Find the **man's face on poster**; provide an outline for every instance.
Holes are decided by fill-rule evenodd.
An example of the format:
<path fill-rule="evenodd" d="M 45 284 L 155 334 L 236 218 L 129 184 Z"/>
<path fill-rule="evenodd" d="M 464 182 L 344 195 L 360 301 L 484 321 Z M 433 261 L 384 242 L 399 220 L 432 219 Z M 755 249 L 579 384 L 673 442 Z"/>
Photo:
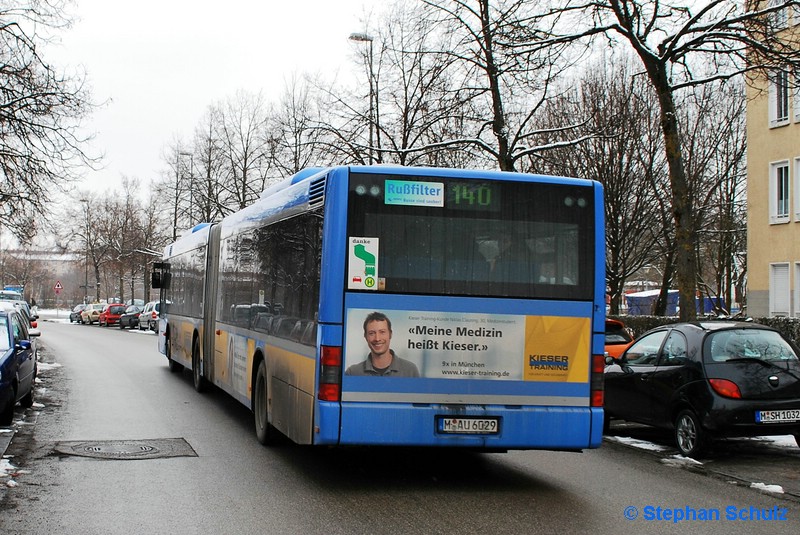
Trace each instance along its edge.
<path fill-rule="evenodd" d="M 372 354 L 376 357 L 379 357 L 389 353 L 392 334 L 387 321 L 383 320 L 374 320 L 367 324 L 365 332 L 365 338 Z"/>

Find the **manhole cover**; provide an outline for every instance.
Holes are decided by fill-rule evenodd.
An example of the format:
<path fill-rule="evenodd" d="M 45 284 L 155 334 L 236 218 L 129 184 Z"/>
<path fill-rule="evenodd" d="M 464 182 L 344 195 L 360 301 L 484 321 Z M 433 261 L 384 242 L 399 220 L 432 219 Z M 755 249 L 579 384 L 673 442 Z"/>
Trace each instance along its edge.
<path fill-rule="evenodd" d="M 189 444 L 182 438 L 175 438 L 171 439 L 129 440 L 81 441 L 69 441 L 56 443 L 55 451 L 62 454 L 103 459 L 124 460 L 152 459 L 185 456 L 197 457 L 197 455 Z"/>

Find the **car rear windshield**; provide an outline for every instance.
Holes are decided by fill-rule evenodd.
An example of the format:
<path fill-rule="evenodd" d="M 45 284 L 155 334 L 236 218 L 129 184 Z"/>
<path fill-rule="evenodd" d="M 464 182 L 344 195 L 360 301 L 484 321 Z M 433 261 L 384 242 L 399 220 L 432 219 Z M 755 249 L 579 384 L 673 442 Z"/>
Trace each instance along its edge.
<path fill-rule="evenodd" d="M 710 350 L 706 351 L 706 362 L 722 362 L 740 359 L 757 359 L 767 361 L 798 361 L 798 356 L 793 347 L 778 333 L 773 331 L 757 329 L 740 329 L 736 330 L 726 330 L 713 333 L 709 336 L 706 342 Z"/>
<path fill-rule="evenodd" d="M 116 314 L 120 314 L 124 313 L 126 307 L 122 306 L 116 306 L 114 307 L 110 307 L 110 312 Z"/>

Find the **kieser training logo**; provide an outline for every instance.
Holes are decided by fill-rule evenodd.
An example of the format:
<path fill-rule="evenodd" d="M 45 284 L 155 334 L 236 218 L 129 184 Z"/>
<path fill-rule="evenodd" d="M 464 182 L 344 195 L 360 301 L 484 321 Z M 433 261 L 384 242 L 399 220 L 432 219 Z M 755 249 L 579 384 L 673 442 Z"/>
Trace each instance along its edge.
<path fill-rule="evenodd" d="M 385 181 L 385 193 L 384 202 L 388 205 L 404 205 L 417 206 L 440 207 L 444 207 L 444 184 L 431 182 L 419 182 L 392 180 Z"/>
<path fill-rule="evenodd" d="M 586 381 L 589 371 L 588 367 L 591 331 L 590 318 L 546 316 L 528 316 L 526 322 L 525 361 L 524 379 L 528 381 L 554 381 L 577 382 Z"/>

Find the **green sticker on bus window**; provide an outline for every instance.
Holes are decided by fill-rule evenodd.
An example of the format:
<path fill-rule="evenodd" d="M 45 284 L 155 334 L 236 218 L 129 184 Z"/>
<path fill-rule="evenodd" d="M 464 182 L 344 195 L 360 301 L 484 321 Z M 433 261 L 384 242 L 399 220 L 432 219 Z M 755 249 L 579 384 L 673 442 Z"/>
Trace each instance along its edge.
<path fill-rule="evenodd" d="M 386 180 L 384 202 L 389 205 L 425 206 L 430 207 L 444 207 L 444 183 L 391 180 Z"/>
<path fill-rule="evenodd" d="M 349 248 L 348 289 L 375 290 L 379 290 L 378 281 L 378 265 L 379 239 L 374 237 L 351 237 Z"/>

